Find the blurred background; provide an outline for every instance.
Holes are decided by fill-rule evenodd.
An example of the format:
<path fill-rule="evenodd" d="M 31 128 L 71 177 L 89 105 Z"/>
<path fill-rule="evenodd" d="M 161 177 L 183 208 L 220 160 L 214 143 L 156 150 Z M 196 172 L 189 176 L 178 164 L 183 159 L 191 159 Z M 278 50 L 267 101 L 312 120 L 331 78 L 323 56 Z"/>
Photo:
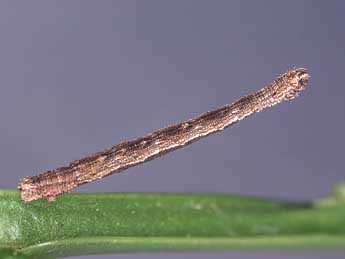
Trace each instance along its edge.
<path fill-rule="evenodd" d="M 295 66 L 308 68 L 312 76 L 308 89 L 296 100 L 284 103 L 248 119 L 226 130 L 169 155 L 102 180 L 80 187 L 77 192 L 205 192 L 230 193 L 301 200 L 312 199 L 327 195 L 335 183 L 345 180 L 344 165 L 345 100 L 344 74 L 345 62 L 345 1 L 231 1 L 175 0 L 57 1 L 21 1 L 5 0 L 0 2 L 0 165 L 1 169 L 0 188 L 16 188 L 20 178 L 64 165 L 71 161 L 96 152 L 119 142 L 142 136 L 155 129 L 190 118 L 233 101 L 270 83 L 276 76 Z M 160 253 L 155 254 L 84 256 L 79 258 L 267 258 L 344 258 L 344 252 L 307 252 Z"/>

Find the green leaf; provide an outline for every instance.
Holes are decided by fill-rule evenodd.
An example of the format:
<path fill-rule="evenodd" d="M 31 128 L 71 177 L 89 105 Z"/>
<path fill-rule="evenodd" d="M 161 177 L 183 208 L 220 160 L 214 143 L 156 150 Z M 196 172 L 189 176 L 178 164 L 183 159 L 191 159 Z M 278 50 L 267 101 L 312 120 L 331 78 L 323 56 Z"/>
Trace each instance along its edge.
<path fill-rule="evenodd" d="M 293 249 L 318 248 L 322 249 L 345 248 L 345 198 L 338 198 L 345 193 L 342 186 L 335 196 L 313 202 L 305 202 L 297 203 L 247 197 L 216 194 L 173 194 L 121 193 L 69 194 L 59 197 L 56 202 L 50 203 L 45 200 L 39 200 L 28 203 L 21 202 L 18 191 L 0 191 L 0 258 L 54 258 L 85 254 L 151 251 L 188 251 L 243 249 Z"/>

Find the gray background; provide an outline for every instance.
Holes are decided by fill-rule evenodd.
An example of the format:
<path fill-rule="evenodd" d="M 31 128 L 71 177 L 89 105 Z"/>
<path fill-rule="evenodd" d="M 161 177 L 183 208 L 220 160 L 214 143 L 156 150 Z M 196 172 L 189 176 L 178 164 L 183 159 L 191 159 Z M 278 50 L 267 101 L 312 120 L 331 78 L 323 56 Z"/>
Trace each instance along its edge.
<path fill-rule="evenodd" d="M 296 199 L 300 200 L 320 197 L 328 194 L 334 183 L 344 180 L 345 131 L 344 72 L 345 62 L 344 1 L 189 1 L 185 0 L 159 1 L 12 1 L 0 1 L 0 159 L 1 173 L 0 188 L 15 188 L 20 178 L 63 165 L 70 161 L 95 152 L 123 140 L 135 138 L 168 124 L 175 123 L 230 102 L 243 95 L 261 87 L 292 66 L 305 66 L 310 70 L 312 80 L 307 90 L 296 100 L 280 105 L 246 120 L 228 130 L 159 159 L 78 189 L 83 192 L 107 191 L 112 192 L 221 192 Z M 290 253 L 269 252 L 231 253 L 194 253 L 122 255 L 96 256 L 99 258 L 228 258 L 343 258 L 343 252 L 318 254 L 310 252 Z"/>

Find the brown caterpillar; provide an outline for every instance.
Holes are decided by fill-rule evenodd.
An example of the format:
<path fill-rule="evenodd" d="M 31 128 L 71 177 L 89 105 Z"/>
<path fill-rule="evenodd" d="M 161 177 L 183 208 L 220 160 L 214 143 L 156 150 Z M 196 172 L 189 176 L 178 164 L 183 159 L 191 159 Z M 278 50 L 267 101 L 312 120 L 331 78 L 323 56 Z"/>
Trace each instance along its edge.
<path fill-rule="evenodd" d="M 145 162 L 168 153 L 214 133 L 218 132 L 251 115 L 286 100 L 290 100 L 296 97 L 298 93 L 304 90 L 310 78 L 310 76 L 304 68 L 294 68 L 281 75 L 270 84 L 254 93 L 247 95 L 232 103 L 218 109 L 204 113 L 197 117 L 178 124 L 168 126 L 153 132 L 143 137 L 130 141 L 126 141 L 90 156 L 71 162 L 68 166 L 58 168 L 35 176 L 23 178 L 18 187 L 21 192 L 21 199 L 26 202 L 42 198 L 46 198 L 50 201 L 54 201 L 57 196 L 70 191 L 76 187 L 124 170 L 128 168 Z"/>

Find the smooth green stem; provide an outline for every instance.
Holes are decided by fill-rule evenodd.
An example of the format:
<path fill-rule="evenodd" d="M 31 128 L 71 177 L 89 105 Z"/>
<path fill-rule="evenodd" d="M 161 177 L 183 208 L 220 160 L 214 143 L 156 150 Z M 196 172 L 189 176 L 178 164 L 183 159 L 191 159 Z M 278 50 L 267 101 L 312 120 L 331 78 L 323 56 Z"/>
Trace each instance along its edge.
<path fill-rule="evenodd" d="M 165 194 L 121 193 L 69 194 L 61 196 L 53 204 L 43 200 L 24 203 L 20 200 L 18 191 L 0 191 L 0 258 L 55 258 L 75 255 L 126 252 L 157 251 L 190 251 L 248 249 L 258 249 L 345 248 L 345 205 L 344 190 L 342 186 L 335 196 L 313 202 L 305 202 L 297 203 L 245 197 L 215 194 Z"/>

